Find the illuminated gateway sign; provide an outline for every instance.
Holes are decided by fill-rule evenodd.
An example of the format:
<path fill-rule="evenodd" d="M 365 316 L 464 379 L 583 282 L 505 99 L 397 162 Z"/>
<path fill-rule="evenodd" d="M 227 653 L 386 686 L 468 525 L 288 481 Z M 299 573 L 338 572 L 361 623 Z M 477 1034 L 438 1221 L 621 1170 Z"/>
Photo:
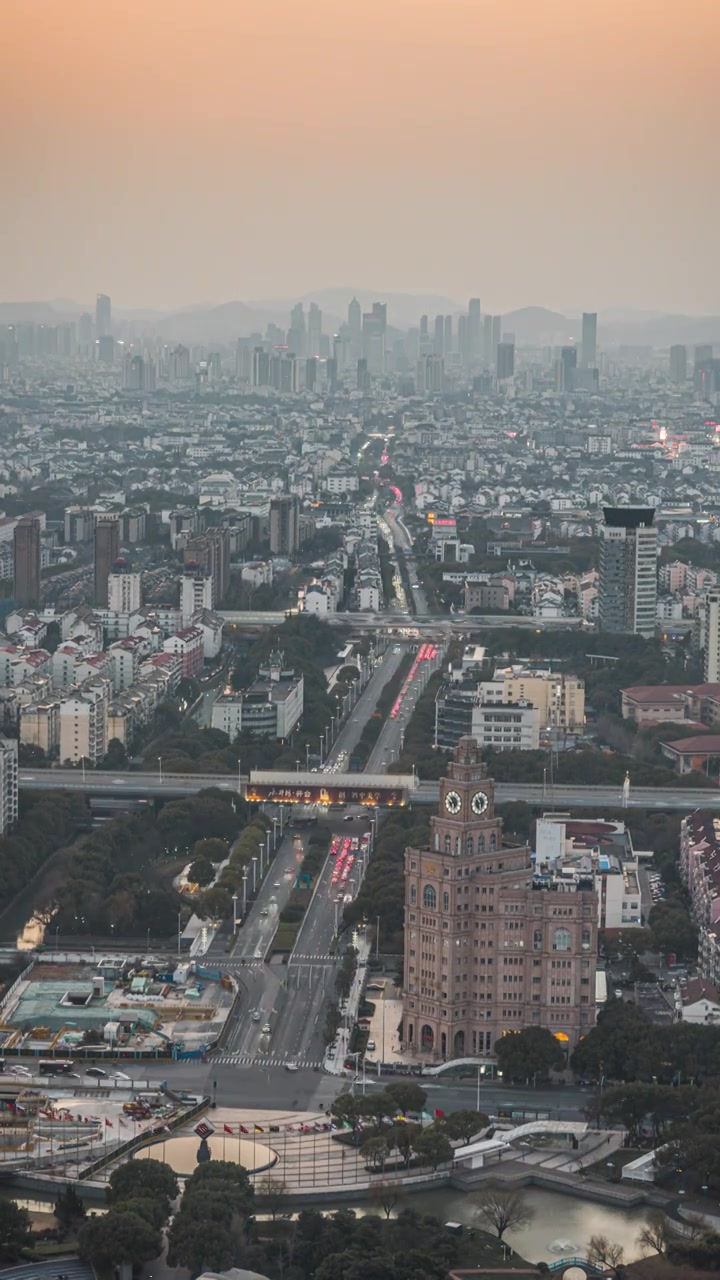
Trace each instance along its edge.
<path fill-rule="evenodd" d="M 247 785 L 246 795 L 249 801 L 307 805 L 311 804 L 330 805 L 337 804 L 341 805 L 352 804 L 370 807 L 394 807 L 406 805 L 417 785 L 417 779 L 412 775 L 377 775 L 364 773 L 327 775 L 309 772 L 254 771 Z"/>

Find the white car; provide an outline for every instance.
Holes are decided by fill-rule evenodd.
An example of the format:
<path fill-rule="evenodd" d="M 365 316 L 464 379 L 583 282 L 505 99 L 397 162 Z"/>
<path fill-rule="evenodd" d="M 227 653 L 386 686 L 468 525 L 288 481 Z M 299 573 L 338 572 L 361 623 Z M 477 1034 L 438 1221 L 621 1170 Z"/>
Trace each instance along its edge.
<path fill-rule="evenodd" d="M 262 1035 L 271 1035 L 271 1028 L 269 1023 L 265 1023 L 262 1028 Z"/>
<path fill-rule="evenodd" d="M 256 1010 L 252 1012 L 251 1017 L 254 1022 L 258 1022 L 261 1021 L 262 1015 L 260 1011 Z"/>
<path fill-rule="evenodd" d="M 298 1064 L 296 1062 L 290 1061 L 285 1064 L 286 1070 L 291 1072 L 295 1072 L 299 1070 Z"/>
<path fill-rule="evenodd" d="M 281 881 L 277 881 L 273 883 L 273 888 L 277 889 L 281 887 Z"/>

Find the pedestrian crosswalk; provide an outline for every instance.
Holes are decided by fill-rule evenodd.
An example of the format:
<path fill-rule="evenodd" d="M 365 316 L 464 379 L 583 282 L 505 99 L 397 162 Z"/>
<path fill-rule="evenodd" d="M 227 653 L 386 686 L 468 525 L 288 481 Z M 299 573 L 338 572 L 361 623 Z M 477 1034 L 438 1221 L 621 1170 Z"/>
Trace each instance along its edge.
<path fill-rule="evenodd" d="M 327 951 L 322 952 L 308 953 L 293 953 L 290 958 L 289 964 L 304 963 L 316 963 L 321 962 L 327 964 L 335 964 L 336 962 L 332 957 L 328 956 Z"/>
<path fill-rule="evenodd" d="M 292 1064 L 300 1068 L 313 1069 L 320 1069 L 323 1065 L 322 1060 L 312 1059 L 303 1056 L 293 1057 L 288 1057 L 276 1054 L 267 1055 L 243 1053 L 228 1053 L 212 1057 L 212 1062 L 217 1065 L 252 1066 L 261 1068 L 278 1067 L 285 1067 Z"/>

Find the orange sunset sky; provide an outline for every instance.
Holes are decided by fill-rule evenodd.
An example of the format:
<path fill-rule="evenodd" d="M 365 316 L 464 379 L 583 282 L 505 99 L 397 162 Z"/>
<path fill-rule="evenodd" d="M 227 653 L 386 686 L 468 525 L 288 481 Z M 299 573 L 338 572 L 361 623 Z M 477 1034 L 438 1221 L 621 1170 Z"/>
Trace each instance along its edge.
<path fill-rule="evenodd" d="M 0 54 L 0 300 L 70 297 L 88 303 L 102 289 L 119 305 L 171 307 L 194 302 L 293 296 L 326 285 L 443 292 L 461 301 L 476 293 L 485 309 L 503 311 L 522 304 L 599 308 L 615 304 L 693 311 L 720 310 L 718 125 L 720 121 L 720 0 L 505 0 L 17 0 L 3 0 Z"/>

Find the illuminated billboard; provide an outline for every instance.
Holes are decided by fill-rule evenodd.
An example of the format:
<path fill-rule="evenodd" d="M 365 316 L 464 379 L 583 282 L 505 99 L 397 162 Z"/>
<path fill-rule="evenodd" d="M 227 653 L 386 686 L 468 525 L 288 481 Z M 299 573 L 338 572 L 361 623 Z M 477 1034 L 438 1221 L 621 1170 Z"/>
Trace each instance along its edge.
<path fill-rule="evenodd" d="M 321 783 L 294 786 L 286 783 L 259 783 L 252 780 L 247 784 L 247 801 L 302 805 L 317 804 L 325 806 L 354 804 L 368 807 L 405 805 L 407 793 L 405 789 L 396 785 L 378 786 L 338 786 Z"/>

